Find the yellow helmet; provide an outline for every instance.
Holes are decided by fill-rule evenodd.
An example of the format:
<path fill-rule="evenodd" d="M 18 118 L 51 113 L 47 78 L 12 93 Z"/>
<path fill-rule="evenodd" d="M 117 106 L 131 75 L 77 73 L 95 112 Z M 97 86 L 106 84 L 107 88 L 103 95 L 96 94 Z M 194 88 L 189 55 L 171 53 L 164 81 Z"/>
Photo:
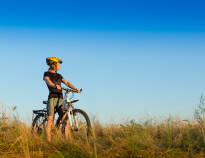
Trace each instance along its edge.
<path fill-rule="evenodd" d="M 47 57 L 46 60 L 47 64 L 49 65 L 53 63 L 62 63 L 62 60 L 60 58 L 52 56 L 53 57 Z"/>

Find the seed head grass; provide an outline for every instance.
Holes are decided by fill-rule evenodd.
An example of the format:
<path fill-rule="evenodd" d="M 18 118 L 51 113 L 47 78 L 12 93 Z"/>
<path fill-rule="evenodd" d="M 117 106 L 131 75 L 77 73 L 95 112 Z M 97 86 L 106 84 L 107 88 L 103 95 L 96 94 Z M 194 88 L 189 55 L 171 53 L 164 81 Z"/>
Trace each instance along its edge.
<path fill-rule="evenodd" d="M 71 132 L 71 136 L 69 140 L 65 140 L 65 139 L 60 130 L 59 130 L 54 127 L 52 129 L 52 142 L 47 142 L 45 131 L 40 135 L 31 132 L 31 126 L 24 123 L 17 117 L 13 117 L 13 115 L 7 116 L 6 113 L 2 113 L 0 119 L 0 158 L 196 158 L 205 158 L 205 143 L 204 139 L 205 121 L 200 120 L 200 122 L 193 120 L 181 120 L 177 118 L 171 118 L 171 117 L 158 121 L 150 121 L 150 120 L 140 123 L 134 120 L 131 120 L 121 124 L 115 124 L 103 125 L 98 121 L 92 121 L 92 135 L 89 139 L 85 139 L 79 132 L 77 136 Z"/>

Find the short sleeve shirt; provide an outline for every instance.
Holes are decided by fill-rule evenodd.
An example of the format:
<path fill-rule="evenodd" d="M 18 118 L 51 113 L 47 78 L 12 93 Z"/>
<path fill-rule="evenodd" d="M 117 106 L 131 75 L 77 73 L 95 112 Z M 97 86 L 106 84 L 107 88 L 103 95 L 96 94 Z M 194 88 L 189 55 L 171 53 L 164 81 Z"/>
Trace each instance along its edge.
<path fill-rule="evenodd" d="M 44 77 L 48 76 L 53 83 L 57 85 L 61 85 L 62 81 L 63 78 L 61 74 L 55 73 L 53 73 L 48 71 L 44 73 Z M 58 90 L 57 88 L 50 87 L 52 86 L 47 85 L 47 86 L 49 90 L 49 94 L 48 98 L 63 98 L 62 90 Z"/>

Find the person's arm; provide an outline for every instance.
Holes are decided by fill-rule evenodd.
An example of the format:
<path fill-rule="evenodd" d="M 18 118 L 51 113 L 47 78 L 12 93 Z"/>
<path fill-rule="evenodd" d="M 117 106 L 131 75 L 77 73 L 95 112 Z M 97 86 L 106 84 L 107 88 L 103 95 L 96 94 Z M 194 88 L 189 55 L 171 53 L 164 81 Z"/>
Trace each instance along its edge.
<path fill-rule="evenodd" d="M 61 90 L 61 86 L 59 85 L 54 84 L 47 75 L 46 77 L 45 75 L 44 79 L 47 85 L 49 85 L 51 87 L 56 88 L 60 90 Z"/>
<path fill-rule="evenodd" d="M 80 92 L 80 90 L 78 89 L 73 85 L 69 82 L 63 78 L 62 77 L 62 82 L 67 86 L 73 89 L 74 90 L 76 90 L 79 94 Z"/>

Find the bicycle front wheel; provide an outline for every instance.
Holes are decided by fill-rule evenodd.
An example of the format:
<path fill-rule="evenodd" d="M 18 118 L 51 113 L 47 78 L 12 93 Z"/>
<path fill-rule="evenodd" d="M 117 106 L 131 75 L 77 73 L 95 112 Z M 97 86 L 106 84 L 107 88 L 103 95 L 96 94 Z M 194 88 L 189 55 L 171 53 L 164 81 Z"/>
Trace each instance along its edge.
<path fill-rule="evenodd" d="M 89 118 L 86 112 L 80 109 L 74 109 L 72 112 L 73 116 L 72 121 L 73 127 L 72 125 L 72 130 L 73 130 L 75 135 L 79 138 L 82 137 L 83 139 L 88 137 L 91 136 L 91 123 Z"/>

